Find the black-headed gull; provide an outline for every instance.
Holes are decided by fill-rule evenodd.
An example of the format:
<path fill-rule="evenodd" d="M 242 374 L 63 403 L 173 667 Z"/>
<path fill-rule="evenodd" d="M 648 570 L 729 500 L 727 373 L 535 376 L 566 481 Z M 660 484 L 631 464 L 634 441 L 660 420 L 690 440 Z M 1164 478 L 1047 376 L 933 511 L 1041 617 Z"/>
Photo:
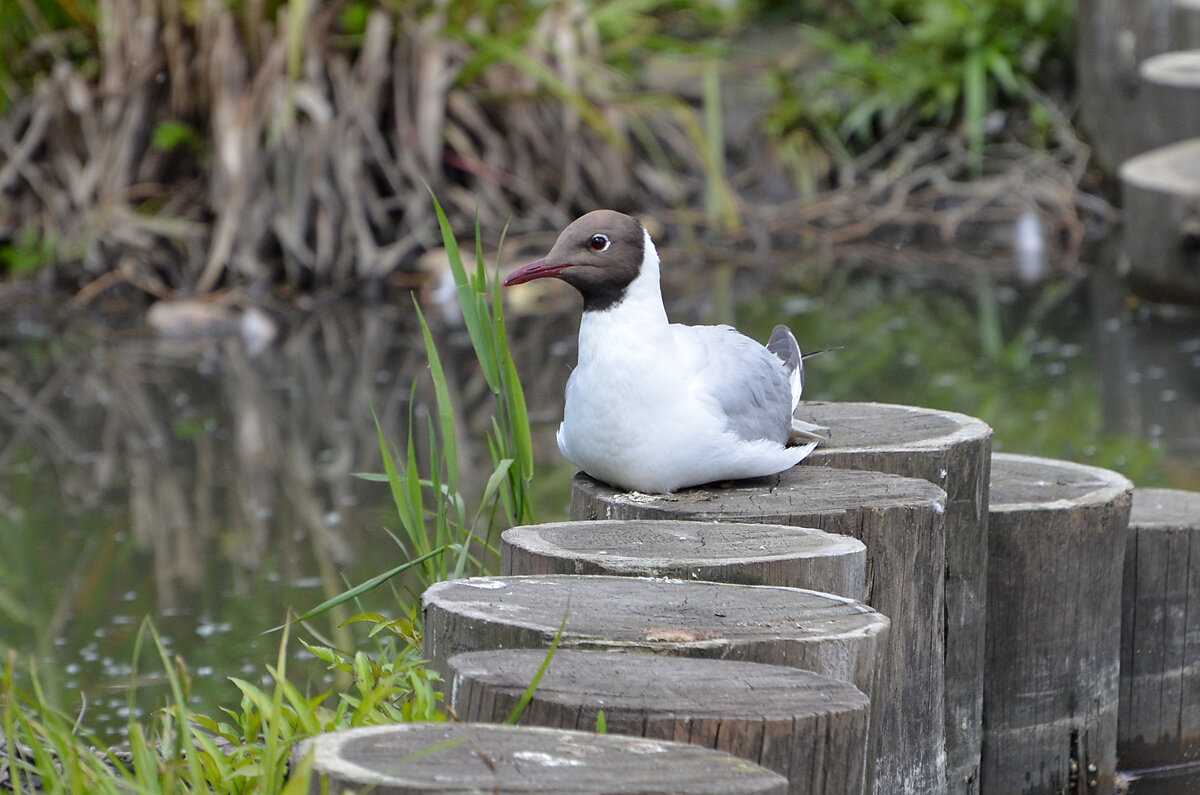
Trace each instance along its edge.
<path fill-rule="evenodd" d="M 804 383 L 800 348 L 787 327 L 777 325 L 766 348 L 728 326 L 691 326 L 668 323 L 661 294 L 658 255 L 649 234 L 637 219 L 611 210 L 594 210 L 565 227 L 547 256 L 515 271 L 504 282 L 506 287 L 545 277 L 557 277 L 579 290 L 585 302 L 579 333 L 578 362 L 567 383 L 564 416 L 556 437 L 564 457 L 593 477 L 620 488 L 648 493 L 668 493 L 688 486 L 769 475 L 788 469 L 806 457 L 816 446 L 815 427 L 792 418 Z"/>

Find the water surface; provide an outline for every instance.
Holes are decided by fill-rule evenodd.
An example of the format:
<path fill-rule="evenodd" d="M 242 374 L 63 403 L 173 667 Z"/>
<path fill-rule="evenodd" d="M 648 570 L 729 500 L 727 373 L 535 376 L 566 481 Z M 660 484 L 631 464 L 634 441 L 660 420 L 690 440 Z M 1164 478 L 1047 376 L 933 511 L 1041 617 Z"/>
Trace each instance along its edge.
<path fill-rule="evenodd" d="M 149 656 L 137 662 L 135 701 L 124 694 L 135 673 L 131 644 L 147 616 L 193 674 L 193 701 L 202 713 L 237 700 L 229 675 L 262 682 L 277 652 L 277 636 L 260 633 L 282 622 L 289 607 L 304 609 L 403 561 L 405 554 L 385 529 L 398 527 L 387 486 L 354 478 L 353 473 L 382 469 L 373 414 L 389 440 L 402 441 L 410 415 L 424 424 L 433 400 L 422 346 L 406 299 L 389 304 L 330 303 L 270 310 L 281 334 L 263 350 L 251 351 L 238 335 L 188 341 L 157 338 L 139 322 L 114 323 L 27 309 L 0 326 L 0 644 L 36 661 L 49 693 L 102 737 L 120 737 L 128 712 L 153 710 L 167 697 L 161 669 Z M 775 322 L 788 322 L 806 349 L 836 348 L 808 360 L 807 398 L 826 400 L 870 400 L 916 404 L 979 415 L 996 428 L 995 449 L 1067 458 L 1119 470 L 1141 485 L 1200 489 L 1200 325 L 1194 312 L 1137 303 L 1111 278 L 1067 279 L 1016 289 L 969 277 L 947 286 L 845 262 L 827 266 L 730 266 L 724 270 L 684 264 L 664 270 L 671 315 L 684 322 L 732 322 L 762 340 Z M 552 443 L 573 351 L 578 309 L 567 287 L 551 283 L 539 299 L 511 308 L 510 330 L 529 398 L 539 453 L 539 520 L 565 518 L 570 474 Z M 468 492 L 480 489 L 490 464 L 482 439 L 490 421 L 485 386 L 463 331 L 431 305 L 438 343 L 464 424 L 460 443 Z M 364 642 L 359 631 L 336 628 L 349 609 L 315 622 L 314 628 L 346 649 Z M 396 615 L 401 611 L 390 591 L 366 597 L 363 607 Z M 296 676 L 322 688 L 328 674 L 309 663 Z"/>

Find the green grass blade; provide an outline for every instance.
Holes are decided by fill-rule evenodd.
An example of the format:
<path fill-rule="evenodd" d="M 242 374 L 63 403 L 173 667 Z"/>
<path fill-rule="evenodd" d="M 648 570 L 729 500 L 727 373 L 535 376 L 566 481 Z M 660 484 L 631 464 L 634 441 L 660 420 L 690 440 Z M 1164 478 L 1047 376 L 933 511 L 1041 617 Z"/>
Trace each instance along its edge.
<path fill-rule="evenodd" d="M 295 622 L 307 621 L 320 615 L 335 607 L 353 599 L 375 588 L 395 576 L 411 568 L 447 551 L 447 547 L 439 547 L 419 557 L 406 562 L 368 580 L 324 602 L 296 617 Z M 269 634 L 285 628 L 286 624 L 271 628 L 261 634 Z"/>
<path fill-rule="evenodd" d="M 503 364 L 501 372 L 502 394 L 504 398 L 505 423 L 512 431 L 513 454 L 518 462 L 518 472 L 522 478 L 529 479 L 533 473 L 533 446 L 526 402 L 521 381 L 508 343 L 503 304 L 497 290 L 493 299 L 494 335 L 497 344 L 498 358 Z"/>
<path fill-rule="evenodd" d="M 414 295 L 413 300 L 424 342 L 435 391 L 440 426 L 441 452 L 446 464 L 447 483 L 451 493 L 457 492 L 458 482 L 458 459 L 456 439 L 457 427 L 455 412 L 444 370 L 428 324 Z"/>
<path fill-rule="evenodd" d="M 504 484 L 511 466 L 514 462 L 512 458 L 505 458 L 500 461 L 490 476 L 485 487 L 478 511 L 473 522 L 472 527 L 476 526 L 483 514 L 495 499 L 500 488 Z"/>
<path fill-rule="evenodd" d="M 988 359 L 995 362 L 1001 359 L 1004 349 L 1003 334 L 1000 318 L 999 306 L 990 277 L 981 274 L 977 281 L 979 335 L 981 348 Z"/>
<path fill-rule="evenodd" d="M 315 748 L 311 750 L 301 758 L 298 765 L 294 766 L 289 772 L 286 782 L 281 790 L 279 795 L 306 795 L 312 791 L 313 766 L 315 758 Z"/>
<path fill-rule="evenodd" d="M 987 111 L 987 68 L 984 51 L 976 49 L 969 54 L 964 65 L 963 88 L 964 114 L 973 174 L 977 177 L 981 176 L 984 138 L 984 122 Z"/>
<path fill-rule="evenodd" d="M 271 670 L 275 683 L 272 694 L 269 712 L 264 713 L 264 725 L 266 733 L 263 755 L 264 776 L 263 787 L 264 792 L 277 792 L 281 789 L 286 767 L 286 748 L 282 748 L 284 725 L 283 709 L 284 689 L 282 684 L 286 677 L 287 653 L 290 623 L 284 627 L 279 646 L 275 668 Z"/>
<path fill-rule="evenodd" d="M 430 189 L 450 267 L 456 284 L 464 321 L 489 387 L 494 393 L 498 388 L 497 364 L 487 341 L 487 327 L 486 318 L 481 315 L 479 304 L 476 299 L 477 293 L 472 289 L 455 236 L 443 209 Z"/>
<path fill-rule="evenodd" d="M 522 694 L 518 702 L 506 717 L 503 723 L 512 725 L 516 724 L 532 699 L 556 652 L 561 639 L 564 634 L 570 607 L 570 597 L 568 596 L 566 607 L 560 625 L 544 658 L 531 682 Z"/>
<path fill-rule="evenodd" d="M 378 439 L 385 469 L 385 476 L 389 485 L 395 507 L 403 525 L 411 538 L 414 534 L 414 527 L 419 526 L 423 523 L 423 518 L 420 512 L 420 500 L 414 506 L 405 487 L 406 480 L 402 481 L 396 466 L 395 461 L 385 438 L 377 417 L 374 417 Z M 410 413 L 410 428 L 411 426 L 411 411 Z M 410 407 L 412 402 L 410 398 Z"/>

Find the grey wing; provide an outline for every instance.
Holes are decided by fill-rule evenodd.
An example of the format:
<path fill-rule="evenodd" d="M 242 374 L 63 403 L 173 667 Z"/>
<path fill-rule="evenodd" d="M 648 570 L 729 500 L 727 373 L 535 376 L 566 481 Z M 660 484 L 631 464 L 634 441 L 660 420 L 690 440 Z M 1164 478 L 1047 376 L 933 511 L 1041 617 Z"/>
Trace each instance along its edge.
<path fill-rule="evenodd" d="M 696 386 L 715 400 L 727 418 L 727 430 L 746 440 L 768 439 L 786 445 L 792 429 L 792 391 L 789 377 L 781 360 L 761 345 L 728 326 L 683 327 L 695 348 Z"/>
<path fill-rule="evenodd" d="M 780 359 L 789 378 L 793 412 L 797 406 L 802 393 L 804 380 L 803 356 L 795 337 L 787 326 L 781 324 L 775 326 L 765 348 Z"/>

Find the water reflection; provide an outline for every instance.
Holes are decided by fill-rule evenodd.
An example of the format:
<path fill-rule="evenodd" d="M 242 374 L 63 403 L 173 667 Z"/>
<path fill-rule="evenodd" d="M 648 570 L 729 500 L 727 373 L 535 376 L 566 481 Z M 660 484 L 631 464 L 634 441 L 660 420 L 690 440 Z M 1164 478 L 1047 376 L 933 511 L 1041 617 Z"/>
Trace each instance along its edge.
<path fill-rule="evenodd" d="M 1130 299 L 1113 268 L 1100 268 L 1093 278 L 1092 302 L 1099 362 L 1103 385 L 1105 423 L 1108 428 L 1162 442 L 1167 450 L 1184 460 L 1200 458 L 1200 312 L 1193 308 L 1155 304 Z"/>
<path fill-rule="evenodd" d="M 148 658 L 137 662 L 138 699 L 128 703 L 122 690 L 135 675 L 132 646 L 143 616 L 152 616 L 170 653 L 182 655 L 194 675 L 194 699 L 203 713 L 237 699 L 228 675 L 260 681 L 277 651 L 277 638 L 258 634 L 282 621 L 287 605 L 306 608 L 401 561 L 403 553 L 383 528 L 396 526 L 387 487 L 353 478 L 353 473 L 381 469 L 373 412 L 389 441 L 403 440 L 409 415 L 424 423 L 434 401 L 420 339 L 405 300 L 388 305 L 272 311 L 281 336 L 255 357 L 237 335 L 195 342 L 154 338 L 137 323 L 118 329 L 76 318 L 64 327 L 35 313 L 14 313 L 0 329 L 0 625 L 0 644 L 42 661 L 41 674 L 68 712 L 77 712 L 86 693 L 85 726 L 119 734 L 130 711 L 141 715 L 161 704 L 165 692 L 159 666 Z M 917 403 L 980 415 L 997 427 L 997 448 L 1073 458 L 1120 469 L 1142 484 L 1200 488 L 1197 362 L 1200 328 L 1191 314 L 1145 316 L 1129 309 L 1122 290 L 1112 295 L 1070 283 L 984 297 L 960 284 L 952 290 L 837 268 L 797 272 L 792 266 L 755 270 L 747 263 L 714 277 L 730 294 L 719 294 L 685 267 L 675 268 L 664 291 L 694 299 L 668 308 L 682 322 L 732 320 L 761 339 L 774 322 L 789 322 L 807 348 L 845 347 L 810 361 L 807 397 Z M 542 465 L 536 482 L 544 521 L 565 516 L 570 469 L 562 465 L 552 440 L 573 352 L 578 308 L 565 288 L 541 306 L 510 315 L 510 330 L 528 398 Z M 444 324 L 435 334 L 462 422 L 459 442 L 465 492 L 477 492 L 491 465 L 483 440 L 490 418 L 485 385 L 463 330 Z M 356 637 L 337 627 L 347 608 L 317 626 L 345 649 Z M 369 596 L 362 606 L 396 614 L 395 600 L 383 592 Z M 302 668 L 314 686 L 328 686 L 323 669 Z M 1168 456 L 1146 440 L 1167 440 Z"/>
<path fill-rule="evenodd" d="M 389 524 L 387 487 L 355 479 L 352 473 L 381 470 L 374 415 L 389 440 L 402 439 L 410 413 L 423 422 L 433 401 L 421 340 L 408 313 L 382 305 L 362 311 L 343 305 L 283 318 L 286 333 L 272 348 L 252 357 L 240 335 L 192 342 L 133 334 L 81 321 L 53 331 L 34 323 L 35 337 L 5 328 L 0 381 L 0 526 L 6 552 L 0 561 L 0 644 L 55 664 L 40 669 L 53 686 L 89 692 L 91 727 L 106 730 L 120 725 L 129 707 L 102 694 L 126 685 L 132 672 L 132 644 L 143 615 L 153 616 L 169 650 L 195 665 L 197 699 L 211 704 L 227 675 L 260 677 L 278 642 L 258 633 L 281 622 L 288 604 L 305 609 L 405 558 L 381 526 Z M 480 444 L 487 417 L 477 416 L 486 386 L 455 331 L 444 331 L 446 368 L 471 429 L 460 442 L 463 460 L 485 462 L 489 454 Z M 323 628 L 345 648 L 354 640 L 336 624 L 350 613 L 342 609 Z M 470 467 L 462 475 L 469 494 L 485 475 Z M 380 593 L 375 606 L 395 608 Z M 141 708 L 153 707 L 156 694 L 148 694 Z"/>

